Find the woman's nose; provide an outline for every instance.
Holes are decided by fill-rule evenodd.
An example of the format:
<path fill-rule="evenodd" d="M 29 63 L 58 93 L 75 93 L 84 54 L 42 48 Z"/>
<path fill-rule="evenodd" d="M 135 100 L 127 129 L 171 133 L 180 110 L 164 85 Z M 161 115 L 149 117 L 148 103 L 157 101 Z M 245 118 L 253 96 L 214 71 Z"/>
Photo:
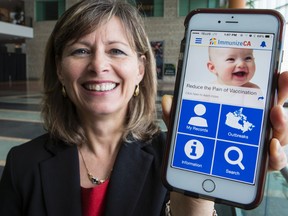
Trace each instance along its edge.
<path fill-rule="evenodd" d="M 91 56 L 89 64 L 89 70 L 94 72 L 97 73 L 107 72 L 109 67 L 109 60 L 107 55 L 105 55 L 105 52 L 97 51 L 91 55 Z"/>

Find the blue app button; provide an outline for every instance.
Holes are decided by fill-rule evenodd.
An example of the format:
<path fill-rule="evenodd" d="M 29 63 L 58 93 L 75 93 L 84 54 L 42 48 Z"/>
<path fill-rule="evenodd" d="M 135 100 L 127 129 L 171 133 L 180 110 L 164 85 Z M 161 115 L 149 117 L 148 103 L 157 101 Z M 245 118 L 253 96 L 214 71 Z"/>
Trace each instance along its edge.
<path fill-rule="evenodd" d="M 218 104 L 202 102 L 197 101 L 183 100 L 181 109 L 179 126 L 178 131 L 184 133 L 199 135 L 205 136 L 208 137 L 212 137 L 214 138 L 216 134 L 216 129 L 218 120 L 218 116 L 219 110 L 220 105 Z"/>
<path fill-rule="evenodd" d="M 177 135 L 175 150 L 173 159 L 172 164 L 174 167 L 188 170 L 195 171 L 203 173 L 210 174 L 211 170 L 211 161 L 213 157 L 214 143 L 215 141 L 212 139 L 207 139 L 199 137 L 180 134 Z"/>
<path fill-rule="evenodd" d="M 257 157 L 258 148 L 254 146 L 243 145 L 239 144 L 226 142 L 222 141 L 217 141 L 215 154 L 212 173 L 217 176 L 221 177 L 253 184 L 254 182 L 255 172 Z"/>
<path fill-rule="evenodd" d="M 263 110 L 259 109 L 251 108 L 245 108 L 237 106 L 223 105 L 221 110 L 221 114 L 219 127 L 218 138 L 231 141 L 240 142 L 249 144 L 258 145 L 259 141 L 260 134 L 262 121 Z"/>

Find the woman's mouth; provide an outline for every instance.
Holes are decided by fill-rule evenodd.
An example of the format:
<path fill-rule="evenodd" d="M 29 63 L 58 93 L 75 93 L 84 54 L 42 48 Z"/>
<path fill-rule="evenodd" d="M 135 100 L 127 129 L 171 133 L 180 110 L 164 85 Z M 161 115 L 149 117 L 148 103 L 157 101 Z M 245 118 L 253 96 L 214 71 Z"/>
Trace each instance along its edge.
<path fill-rule="evenodd" d="M 86 83 L 88 84 L 84 84 L 83 87 L 87 90 L 91 91 L 102 92 L 109 91 L 115 88 L 118 85 L 115 83 Z"/>

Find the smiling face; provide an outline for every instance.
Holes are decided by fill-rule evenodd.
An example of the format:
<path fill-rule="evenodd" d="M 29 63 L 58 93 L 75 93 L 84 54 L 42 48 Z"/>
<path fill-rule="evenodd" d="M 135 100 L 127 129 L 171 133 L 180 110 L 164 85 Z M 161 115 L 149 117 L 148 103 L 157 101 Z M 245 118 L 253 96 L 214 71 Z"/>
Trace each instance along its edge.
<path fill-rule="evenodd" d="M 111 115 L 115 118 L 123 120 L 126 114 L 129 101 L 134 93 L 135 87 L 142 79 L 144 75 L 144 65 L 145 57 L 139 57 L 134 48 L 132 48 L 122 24 L 118 17 L 113 17 L 108 22 L 103 24 L 93 32 L 72 43 L 68 43 L 65 47 L 62 55 L 57 65 L 57 71 L 59 79 L 65 87 L 68 96 L 75 105 L 80 118 L 88 119 L 94 116 L 103 116 Z"/>
<path fill-rule="evenodd" d="M 230 85 L 237 86 L 250 86 L 249 80 L 250 81 L 254 75 L 255 71 L 255 65 L 253 53 L 252 49 L 227 48 L 209 48 L 209 55 L 210 59 L 207 65 L 208 69 L 217 76 L 217 82 L 220 84 Z"/>

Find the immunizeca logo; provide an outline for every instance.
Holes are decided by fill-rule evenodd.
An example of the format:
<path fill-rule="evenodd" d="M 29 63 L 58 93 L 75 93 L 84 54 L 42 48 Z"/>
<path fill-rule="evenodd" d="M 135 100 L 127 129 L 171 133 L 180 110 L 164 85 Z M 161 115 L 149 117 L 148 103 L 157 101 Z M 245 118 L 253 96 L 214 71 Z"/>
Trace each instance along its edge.
<path fill-rule="evenodd" d="M 253 46 L 251 44 L 251 41 L 232 41 L 222 40 L 218 40 L 215 38 L 211 38 L 209 43 L 211 47 L 212 46 L 218 45 L 231 46 L 247 47 Z"/>
<path fill-rule="evenodd" d="M 217 45 L 217 39 L 215 38 L 211 38 L 210 41 L 210 43 L 208 44 L 213 45 Z"/>

